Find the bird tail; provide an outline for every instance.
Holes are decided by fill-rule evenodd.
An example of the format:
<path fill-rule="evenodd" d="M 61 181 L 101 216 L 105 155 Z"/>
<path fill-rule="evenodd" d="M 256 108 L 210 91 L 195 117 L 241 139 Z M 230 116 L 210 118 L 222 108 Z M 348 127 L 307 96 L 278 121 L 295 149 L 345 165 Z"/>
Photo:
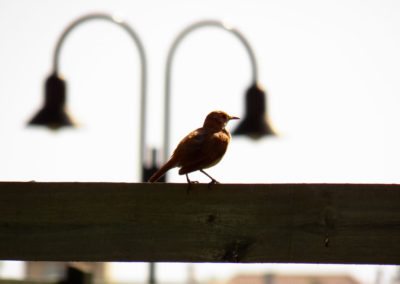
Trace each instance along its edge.
<path fill-rule="evenodd" d="M 167 171 L 175 167 L 176 167 L 176 162 L 172 158 L 166 162 L 162 167 L 149 178 L 148 182 L 152 182 L 151 183 L 155 182 L 161 178 L 163 176 L 164 176 Z"/>

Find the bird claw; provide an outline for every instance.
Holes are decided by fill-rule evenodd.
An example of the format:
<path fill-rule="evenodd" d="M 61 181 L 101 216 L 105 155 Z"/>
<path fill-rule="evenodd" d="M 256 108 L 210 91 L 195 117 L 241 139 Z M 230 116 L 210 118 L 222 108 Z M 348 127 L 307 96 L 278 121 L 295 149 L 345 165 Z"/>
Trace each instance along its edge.
<path fill-rule="evenodd" d="M 208 187 L 210 190 L 211 186 L 211 185 L 215 184 L 219 184 L 219 182 L 217 180 L 213 179 L 212 178 L 211 182 L 208 183 Z"/>
<path fill-rule="evenodd" d="M 189 178 L 188 174 L 186 174 L 186 178 L 189 185 L 191 184 L 200 183 L 197 181 L 191 181 Z"/>
<path fill-rule="evenodd" d="M 191 187 L 192 184 L 199 184 L 199 182 L 197 181 L 188 181 L 187 192 L 188 195 L 189 193 L 190 192 L 192 188 Z"/>
<path fill-rule="evenodd" d="M 191 185 L 193 184 L 197 184 L 200 182 L 196 181 L 192 181 L 190 180 L 188 175 L 186 175 L 186 178 L 188 183 L 187 192 L 188 195 L 191 189 Z"/>

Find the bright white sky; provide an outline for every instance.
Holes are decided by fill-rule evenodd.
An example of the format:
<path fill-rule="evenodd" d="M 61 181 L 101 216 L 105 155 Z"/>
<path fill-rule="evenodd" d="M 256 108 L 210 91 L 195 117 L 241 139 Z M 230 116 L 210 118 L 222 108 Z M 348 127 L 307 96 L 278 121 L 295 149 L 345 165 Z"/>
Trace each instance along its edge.
<path fill-rule="evenodd" d="M 0 180 L 75 181 L 138 181 L 137 156 L 139 78 L 138 55 L 131 39 L 119 28 L 106 22 L 96 21 L 83 25 L 69 36 L 62 51 L 60 68 L 69 85 L 68 107 L 81 126 L 79 130 L 69 130 L 53 133 L 46 130 L 25 128 L 25 123 L 41 105 L 44 80 L 51 70 L 54 45 L 66 25 L 79 16 L 96 11 L 119 15 L 138 32 L 146 48 L 149 69 L 147 146 L 160 148 L 162 144 L 162 117 L 164 90 L 164 74 L 166 53 L 174 37 L 187 25 L 202 19 L 221 19 L 240 29 L 251 43 L 258 59 L 261 84 L 267 89 L 271 121 L 280 134 L 279 138 L 251 141 L 244 138 L 234 139 L 224 160 L 209 172 L 222 182 L 261 183 L 278 182 L 340 182 L 399 183 L 400 139 L 398 131 L 400 96 L 400 2 L 395 0 L 283 1 L 245 0 L 95 1 L 0 0 Z M 179 47 L 174 66 L 172 101 L 172 145 L 176 144 L 187 132 L 201 125 L 205 115 L 211 110 L 221 109 L 238 116 L 242 115 L 243 94 L 250 81 L 250 66 L 245 52 L 235 37 L 220 30 L 204 29 L 189 36 Z M 198 266 L 198 274 L 207 277 L 231 272 L 216 265 Z M 364 266 L 362 277 L 366 283 L 373 283 L 375 270 Z M 176 275 L 170 267 L 160 272 L 166 280 Z M 175 172 L 170 175 L 170 181 L 185 182 Z M 355 269 L 342 266 L 335 271 Z M 259 265 L 245 268 L 250 269 L 260 269 Z M 324 266 L 317 270 L 329 269 Z"/>

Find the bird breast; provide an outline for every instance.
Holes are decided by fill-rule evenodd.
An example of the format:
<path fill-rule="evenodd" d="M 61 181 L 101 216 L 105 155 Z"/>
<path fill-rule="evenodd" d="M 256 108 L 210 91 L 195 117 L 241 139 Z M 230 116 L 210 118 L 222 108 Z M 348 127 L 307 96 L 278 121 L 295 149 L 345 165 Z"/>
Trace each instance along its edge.
<path fill-rule="evenodd" d="M 189 173 L 196 170 L 205 169 L 213 166 L 221 160 L 225 153 L 230 140 L 230 134 L 224 129 L 217 132 L 208 131 L 203 128 L 199 128 L 185 137 L 179 144 L 173 155 L 172 159 L 176 162 L 175 165 L 181 168 L 179 172 L 181 174 Z"/>

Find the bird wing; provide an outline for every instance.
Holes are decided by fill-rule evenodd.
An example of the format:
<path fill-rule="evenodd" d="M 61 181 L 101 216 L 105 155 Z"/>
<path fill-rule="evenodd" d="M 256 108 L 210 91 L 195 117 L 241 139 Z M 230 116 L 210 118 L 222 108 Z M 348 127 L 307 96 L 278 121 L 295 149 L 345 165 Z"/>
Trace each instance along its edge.
<path fill-rule="evenodd" d="M 210 167 L 218 163 L 225 153 L 229 142 L 229 135 L 223 131 L 215 133 L 205 131 L 202 127 L 188 134 L 180 143 L 174 153 L 174 156 L 178 157 L 180 169 L 179 174 L 184 174 Z"/>

